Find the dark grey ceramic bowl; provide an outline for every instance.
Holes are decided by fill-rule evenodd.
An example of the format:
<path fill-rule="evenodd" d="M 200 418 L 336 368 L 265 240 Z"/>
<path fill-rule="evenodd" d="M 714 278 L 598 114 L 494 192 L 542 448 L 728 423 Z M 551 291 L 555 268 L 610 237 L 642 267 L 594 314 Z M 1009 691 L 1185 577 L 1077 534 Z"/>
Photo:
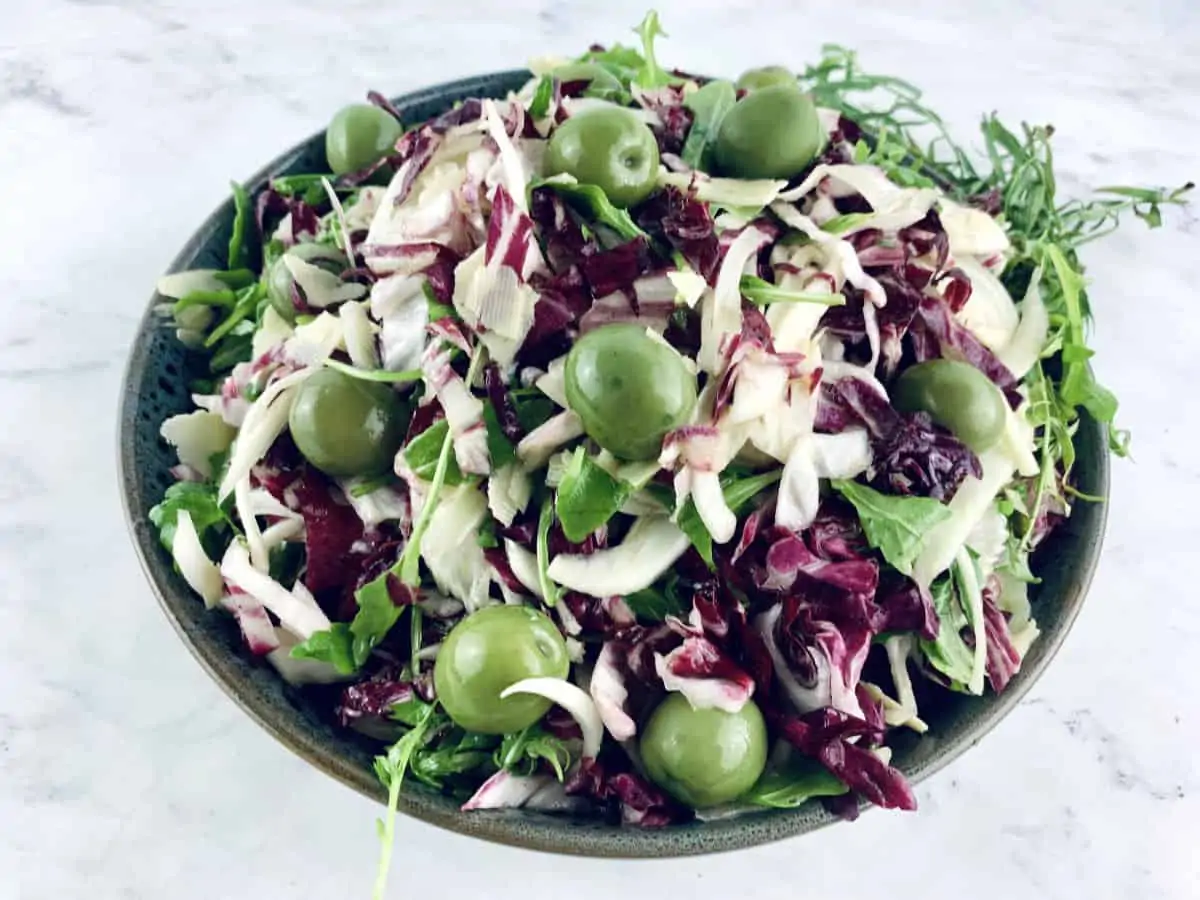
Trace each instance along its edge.
<path fill-rule="evenodd" d="M 120 474 L 123 497 L 134 542 L 155 595 L 185 644 L 210 675 L 257 722 L 283 744 L 320 769 L 367 796 L 383 802 L 387 798 L 372 772 L 371 759 L 379 747 L 334 726 L 329 715 L 279 679 L 273 669 L 246 652 L 231 617 L 208 612 L 179 576 L 148 522 L 148 512 L 172 481 L 173 452 L 158 436 L 163 419 L 191 408 L 185 384 L 196 363 L 148 309 L 135 338 L 123 388 L 120 429 Z M 1022 699 L 1058 650 L 1081 606 L 1099 553 L 1106 512 L 1104 504 L 1079 503 L 1072 518 L 1040 549 L 1034 568 L 1044 578 L 1033 601 L 1042 634 L 1003 695 L 974 698 L 940 692 L 922 700 L 922 715 L 931 728 L 923 738 L 906 731 L 893 737 L 894 762 L 913 783 L 926 779 L 977 742 Z M 669 857 L 739 849 L 805 833 L 837 821 L 814 802 L 793 811 L 768 811 L 740 818 L 654 830 L 622 829 L 591 821 L 517 811 L 461 813 L 454 802 L 409 783 L 401 802 L 401 811 L 432 824 L 491 841 L 554 852 L 603 857 Z M 407 123 L 423 120 L 470 96 L 500 97 L 523 84 L 529 73 L 509 71 L 448 83 L 408 95 L 395 102 Z M 226 202 L 202 224 L 171 265 L 171 271 L 223 266 L 233 215 L 232 202 Z M 1103 429 L 1085 417 L 1078 432 L 1077 486 L 1088 495 L 1108 494 L 1108 457 Z M 324 170 L 323 135 L 318 134 L 274 160 L 249 181 L 251 192 L 262 188 L 270 176 Z"/>

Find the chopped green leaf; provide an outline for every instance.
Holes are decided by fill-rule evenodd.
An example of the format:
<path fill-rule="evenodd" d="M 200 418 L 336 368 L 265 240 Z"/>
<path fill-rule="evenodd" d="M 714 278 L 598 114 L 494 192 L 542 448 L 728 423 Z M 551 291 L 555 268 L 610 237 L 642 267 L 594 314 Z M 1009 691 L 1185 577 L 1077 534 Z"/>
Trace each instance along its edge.
<path fill-rule="evenodd" d="M 795 291 L 786 290 L 757 276 L 743 275 L 740 281 L 740 291 L 745 298 L 757 305 L 765 305 L 777 302 L 798 302 L 811 303 L 829 306 L 845 305 L 845 297 L 840 293 L 830 293 Z"/>
<path fill-rule="evenodd" d="M 559 600 L 559 587 L 549 578 L 548 570 L 550 561 L 549 554 L 549 534 L 555 518 L 553 496 L 547 496 L 543 503 L 539 517 L 536 541 L 536 558 L 538 569 L 539 586 L 543 596 L 543 600 L 547 606 L 554 606 Z"/>
<path fill-rule="evenodd" d="M 431 705 L 423 717 L 384 754 L 376 757 L 374 761 L 374 772 L 388 791 L 388 805 L 385 817 L 378 825 L 381 848 L 378 870 L 373 894 L 374 900 L 385 900 L 388 875 L 395 838 L 395 821 L 403 780 L 414 752 L 423 745 L 433 720 L 436 707 Z"/>
<path fill-rule="evenodd" d="M 681 152 L 683 162 L 694 169 L 710 171 L 709 158 L 721 123 L 736 101 L 736 88 L 730 81 L 716 80 L 706 84 L 685 98 L 683 105 L 693 112 L 693 121 Z"/>
<path fill-rule="evenodd" d="M 367 477 L 358 482 L 350 491 L 350 495 L 355 498 L 365 497 L 379 490 L 392 486 L 397 483 L 397 478 L 389 472 L 377 476 Z"/>
<path fill-rule="evenodd" d="M 614 477 L 593 461 L 581 446 L 574 451 L 555 496 L 555 511 L 566 538 L 575 543 L 580 543 L 617 513 L 633 491 L 632 486 Z"/>
<path fill-rule="evenodd" d="M 501 468 L 517 459 L 516 449 L 505 433 L 494 408 L 490 401 L 484 401 L 482 416 L 485 425 L 487 436 L 487 442 L 491 464 L 493 470 Z"/>
<path fill-rule="evenodd" d="M 168 551 L 172 550 L 179 512 L 184 509 L 188 512 L 202 545 L 211 556 L 218 556 L 217 550 L 222 549 L 226 531 L 232 528 L 232 522 L 218 502 L 215 485 L 210 483 L 190 482 L 176 482 L 167 489 L 162 500 L 149 511 L 149 519 L 159 530 L 160 541 Z"/>
<path fill-rule="evenodd" d="M 231 186 L 235 208 L 235 214 L 228 247 L 228 269 L 233 270 L 240 269 L 246 265 L 249 257 L 246 241 L 248 226 L 252 213 L 250 196 L 244 186 L 236 182 L 231 182 Z"/>
<path fill-rule="evenodd" d="M 375 370 L 362 369 L 330 358 L 325 360 L 324 365 L 356 379 L 368 381 L 386 383 L 406 383 L 418 381 L 423 377 L 421 370 L 390 371 L 381 369 Z"/>
<path fill-rule="evenodd" d="M 428 482 L 433 481 L 445 445 L 449 436 L 449 426 L 445 419 L 440 419 L 409 442 L 404 451 L 405 458 L 411 470 L 421 479 Z M 465 479 L 451 453 L 444 478 L 444 483 L 450 486 L 461 484 Z"/>
<path fill-rule="evenodd" d="M 237 298 L 236 292 L 228 289 L 217 291 L 210 291 L 202 290 L 190 292 L 179 299 L 172 306 L 172 314 L 176 316 L 182 311 L 195 306 L 213 306 L 225 308 L 231 308 L 236 304 Z"/>
<path fill-rule="evenodd" d="M 873 217 L 872 213 L 857 212 L 838 215 L 824 223 L 820 229 L 830 234 L 842 234 L 867 222 Z"/>
<path fill-rule="evenodd" d="M 811 798 L 839 796 L 848 792 L 848 787 L 818 762 L 810 758 L 795 756 L 784 767 L 768 769 L 741 799 L 753 805 L 774 808 L 796 808 Z"/>
<path fill-rule="evenodd" d="M 935 581 L 929 588 L 940 625 L 936 639 L 931 641 L 923 639 L 919 640 L 919 647 L 932 667 L 943 674 L 951 683 L 952 688 L 961 692 L 967 692 L 966 686 L 971 680 L 975 655 L 963 638 L 962 633 L 969 623 L 951 576 L 947 575 Z"/>
<path fill-rule="evenodd" d="M 661 25 L 657 11 L 650 10 L 635 31 L 639 36 L 642 44 L 644 61 L 642 67 L 635 80 L 640 87 L 653 89 L 670 84 L 673 79 L 659 66 L 656 57 L 654 44 L 657 37 L 668 37 Z"/>
<path fill-rule="evenodd" d="M 253 285 L 239 290 L 235 304 L 224 320 L 215 327 L 205 340 L 205 347 L 211 348 L 232 331 L 234 327 L 256 314 L 259 301 L 266 297 L 265 288 L 262 282 L 258 282 Z"/>
<path fill-rule="evenodd" d="M 626 241 L 641 237 L 647 237 L 646 233 L 635 223 L 627 211 L 615 207 L 601 188 L 595 185 L 578 183 L 568 176 L 558 176 L 531 184 L 531 190 L 540 187 L 547 187 L 560 194 L 578 212 L 593 222 L 601 224 L 615 232 L 621 239 Z"/>
<path fill-rule="evenodd" d="M 382 576 L 366 584 L 354 593 L 358 609 L 348 628 L 353 638 L 352 656 L 356 668 L 360 668 L 369 658 L 371 652 L 388 633 L 398 620 L 404 608 L 395 604 L 390 595 L 388 583 L 391 572 L 387 572 Z"/>
<path fill-rule="evenodd" d="M 936 525 L 950 516 L 950 510 L 939 501 L 926 497 L 898 496 L 883 494 L 871 488 L 853 481 L 835 480 L 831 486 L 854 505 L 869 543 L 881 552 L 886 560 L 896 569 L 906 575 L 911 574 L 913 564 L 923 548 L 927 534 Z"/>
<path fill-rule="evenodd" d="M 639 618 L 646 621 L 661 622 L 669 615 L 676 616 L 684 616 L 687 612 L 687 606 L 679 595 L 674 581 L 670 581 L 660 586 L 653 586 L 628 595 L 624 598 L 631 611 Z"/>
<path fill-rule="evenodd" d="M 505 735 L 499 747 L 495 750 L 493 761 L 496 767 L 525 775 L 532 775 L 543 761 L 551 767 L 560 781 L 564 780 L 566 771 L 572 760 L 572 754 L 563 740 L 545 731 L 535 724 L 521 731 Z"/>
<path fill-rule="evenodd" d="M 528 109 L 530 117 L 535 120 L 544 118 L 548 113 L 553 98 L 554 88 L 553 78 L 548 75 L 544 75 L 540 79 Z"/>
<path fill-rule="evenodd" d="M 354 640 L 347 624 L 339 622 L 332 624 L 329 629 L 312 634 L 308 639 L 292 648 L 289 656 L 299 659 L 309 659 L 331 664 L 340 674 L 349 675 L 358 670 L 359 665 L 355 660 L 352 647 Z"/>
<path fill-rule="evenodd" d="M 558 410 L 558 406 L 536 387 L 518 389 L 510 392 L 516 409 L 516 413 L 522 429 L 526 433 L 531 432 L 554 416 Z"/>
<path fill-rule="evenodd" d="M 759 493 L 779 481 L 783 471 L 778 469 L 754 475 L 744 476 L 732 468 L 721 474 L 721 483 L 726 504 L 735 515 L 739 514 L 748 502 Z M 712 538 L 700 517 L 693 500 L 689 497 L 677 519 L 677 525 L 691 540 L 693 545 L 711 569 L 715 569 Z"/>
<path fill-rule="evenodd" d="M 485 549 L 493 549 L 500 546 L 496 528 L 496 523 L 495 519 L 489 516 L 484 520 L 476 537 L 476 541 L 479 546 Z"/>

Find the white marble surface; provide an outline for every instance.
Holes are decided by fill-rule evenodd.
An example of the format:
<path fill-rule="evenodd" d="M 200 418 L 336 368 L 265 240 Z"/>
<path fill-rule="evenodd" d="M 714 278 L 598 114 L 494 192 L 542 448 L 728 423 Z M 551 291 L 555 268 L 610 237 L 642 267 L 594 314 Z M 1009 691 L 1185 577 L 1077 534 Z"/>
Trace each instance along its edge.
<path fill-rule="evenodd" d="M 217 690 L 179 644 L 147 591 L 126 536 L 116 490 L 114 421 L 122 362 L 155 276 L 237 177 L 322 125 L 334 107 L 375 87 L 395 93 L 451 77 L 520 64 L 527 56 L 623 38 L 642 13 L 642 0 L 477 0 L 358 2 L 187 0 L 2 0 L 0 22 L 0 821 L 0 899 L 368 897 L 376 854 L 371 805 L 278 747 Z M 857 824 L 738 854 L 679 862 L 628 864 L 553 858 L 483 844 L 404 820 L 392 896 L 514 898 L 664 896 L 683 890 L 714 897 L 1172 898 L 1200 897 L 1200 778 L 1196 662 L 1200 641 L 1194 548 L 1200 492 L 1197 340 L 1200 336 L 1200 234 L 1195 213 L 1178 213 L 1154 235 L 1135 226 L 1091 251 L 1099 372 L 1124 398 L 1123 423 L 1134 430 L 1136 462 L 1116 466 L 1108 547 L 1087 608 L 1056 663 L 1026 702 L 977 748 L 919 790 L 918 814 L 869 813 Z M 1010 0 L 1006 2 L 683 0 L 659 3 L 670 33 L 669 61 L 701 71 L 733 73 L 750 64 L 811 59 L 822 40 L 854 44 L 871 67 L 916 78 L 962 130 L 986 109 L 1058 125 L 1063 188 L 1118 182 L 1178 183 L 1200 174 L 1200 8 L 1194 0 Z"/>

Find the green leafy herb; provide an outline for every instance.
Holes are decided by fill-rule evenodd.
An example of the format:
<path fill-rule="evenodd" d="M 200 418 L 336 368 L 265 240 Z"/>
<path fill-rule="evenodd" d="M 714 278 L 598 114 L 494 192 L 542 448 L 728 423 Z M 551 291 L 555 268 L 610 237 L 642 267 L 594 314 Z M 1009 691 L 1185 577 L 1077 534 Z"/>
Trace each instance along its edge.
<path fill-rule="evenodd" d="M 779 481 L 782 475 L 780 469 L 753 475 L 745 476 L 732 469 L 721 474 L 722 491 L 727 505 L 735 515 L 739 514 L 749 501 L 762 491 Z M 693 500 L 689 497 L 677 519 L 677 525 L 689 538 L 710 569 L 715 569 L 712 538 L 700 517 Z"/>
<path fill-rule="evenodd" d="M 919 639 L 919 647 L 932 667 L 946 676 L 954 690 L 965 692 L 973 674 L 974 654 L 962 637 L 962 632 L 970 625 L 951 576 L 947 575 L 935 581 L 930 587 L 933 604 L 940 624 L 936 640 Z"/>
<path fill-rule="evenodd" d="M 879 550 L 891 565 L 903 574 L 911 575 L 913 564 L 923 548 L 926 537 L 931 528 L 951 515 L 949 509 L 939 501 L 926 497 L 896 496 L 883 494 L 871 488 L 853 481 L 835 480 L 831 486 L 854 505 L 870 546 Z"/>
<path fill-rule="evenodd" d="M 387 635 L 398 620 L 405 607 L 395 605 L 388 589 L 388 575 L 370 582 L 354 593 L 358 609 L 349 627 L 353 640 L 352 650 L 355 667 L 360 668 L 366 662 L 375 646 Z"/>
<path fill-rule="evenodd" d="M 305 562 L 306 551 L 303 542 L 286 541 L 269 550 L 269 573 L 272 578 L 290 590 L 294 585 Z"/>
<path fill-rule="evenodd" d="M 529 116 L 535 120 L 542 119 L 548 114 L 550 105 L 553 99 L 554 89 L 553 79 L 548 75 L 544 75 L 540 79 L 533 97 L 528 108 Z"/>
<path fill-rule="evenodd" d="M 496 520 L 490 516 L 485 519 L 476 537 L 477 545 L 485 549 L 493 549 L 500 546 L 496 528 Z"/>
<path fill-rule="evenodd" d="M 862 73 L 851 50 L 826 45 L 821 62 L 806 69 L 801 80 L 819 106 L 835 109 L 874 136 L 855 147 L 855 160 L 879 165 L 893 182 L 907 186 L 937 186 L 959 202 L 987 194 L 997 199 L 1013 245 L 1002 279 L 1011 296 L 1023 297 L 1032 277 L 1040 272 L 1042 295 L 1051 316 L 1052 330 L 1045 348 L 1061 351 L 1064 364 L 1062 379 L 1053 380 L 1041 370 L 1034 375 L 1043 388 L 1041 428 L 1055 433 L 1038 445 L 1046 468 L 1061 466 L 1066 477 L 1075 456 L 1070 438 L 1082 406 L 1109 428 L 1110 446 L 1118 455 L 1128 453 L 1128 434 L 1112 425 L 1118 407 L 1112 394 L 1096 383 L 1085 361 L 1092 355 L 1084 340 L 1090 313 L 1077 251 L 1081 246 L 1115 230 L 1124 214 L 1131 213 L 1153 228 L 1162 224 L 1161 207 L 1184 203 L 1193 183 L 1176 188 L 1104 187 L 1091 198 L 1059 202 L 1051 148 L 1052 127 L 1023 125 L 1019 132 L 1004 125 L 994 114 L 984 117 L 980 127 L 990 171 L 977 168 L 970 155 L 952 139 L 942 119 L 921 101 L 921 91 L 899 78 Z M 1044 478 L 1033 508 L 1040 508 L 1056 490 L 1054 479 Z"/>
<path fill-rule="evenodd" d="M 403 781 L 413 755 L 423 744 L 432 722 L 436 708 L 431 705 L 420 720 L 384 754 L 376 757 L 374 761 L 375 774 L 388 791 L 388 804 L 385 818 L 378 823 L 381 850 L 373 896 L 375 900 L 385 900 L 388 875 L 395 838 L 395 820 Z"/>
<path fill-rule="evenodd" d="M 299 659 L 309 659 L 330 664 L 341 674 L 348 675 L 355 673 L 360 665 L 355 659 L 353 650 L 354 638 L 347 623 L 332 623 L 329 629 L 317 632 L 301 643 L 294 646 L 290 652 L 291 657 Z"/>
<path fill-rule="evenodd" d="M 256 329 L 254 322 L 246 319 L 236 324 L 219 343 L 209 360 L 209 371 L 215 375 L 226 373 L 240 362 L 248 361 L 252 355 L 253 335 Z"/>
<path fill-rule="evenodd" d="M 590 458 L 582 447 L 578 447 L 572 455 L 555 496 L 555 511 L 565 536 L 574 543 L 580 543 L 617 513 L 633 491 L 632 486 L 614 477 Z"/>
<path fill-rule="evenodd" d="M 489 774 L 494 767 L 492 759 L 497 740 L 494 736 L 470 733 L 458 728 L 446 729 L 443 737 L 420 749 L 414 756 L 410 765 L 413 775 L 423 782 L 439 790 L 446 789 L 448 780 L 463 775 L 476 772 Z"/>
<path fill-rule="evenodd" d="M 350 495 L 355 498 L 365 497 L 377 491 L 396 484 L 396 477 L 389 472 L 377 476 L 365 477 L 351 488 Z"/>
<path fill-rule="evenodd" d="M 872 213 L 855 212 L 836 216 L 824 223 L 820 228 L 827 233 L 834 234 L 842 234 L 867 222 L 873 217 Z"/>
<path fill-rule="evenodd" d="M 679 594 L 677 578 L 671 578 L 661 585 L 653 586 L 628 595 L 624 598 L 631 611 L 639 618 L 646 621 L 661 622 L 669 615 L 684 616 L 687 612 L 687 605 Z"/>
<path fill-rule="evenodd" d="M 197 306 L 214 306 L 224 308 L 231 308 L 236 304 L 237 298 L 236 291 L 229 289 L 215 291 L 200 290 L 190 292 L 179 299 L 172 305 L 172 314 L 178 318 L 179 313 L 189 308 Z"/>
<path fill-rule="evenodd" d="M 624 241 L 647 236 L 643 230 L 637 226 L 628 212 L 614 206 L 599 186 L 566 180 L 564 176 L 558 176 L 554 178 L 536 182 L 531 185 L 531 190 L 540 187 L 547 187 L 558 193 L 578 212 L 591 221 L 605 226 L 613 231 Z"/>
<path fill-rule="evenodd" d="M 213 557 L 223 545 L 227 530 L 232 528 L 232 521 L 218 502 L 215 485 L 210 483 L 190 482 L 176 482 L 167 489 L 162 500 L 149 511 L 149 519 L 158 529 L 161 543 L 168 551 L 172 550 L 179 512 L 186 509 L 204 549 Z"/>
<path fill-rule="evenodd" d="M 531 432 L 554 416 L 558 410 L 557 405 L 538 389 L 534 387 L 512 390 L 511 395 L 522 430 L 526 433 Z"/>
<path fill-rule="evenodd" d="M 656 57 L 654 45 L 656 38 L 668 36 L 662 28 L 657 12 L 651 9 L 636 30 L 642 43 L 644 60 L 642 67 L 635 80 L 640 87 L 653 89 L 670 84 L 674 79 L 659 66 Z"/>
<path fill-rule="evenodd" d="M 757 276 L 743 275 L 740 281 L 740 291 L 745 298 L 757 305 L 765 305 L 777 302 L 795 302 L 812 303 L 827 306 L 839 306 L 845 304 L 845 297 L 839 293 L 829 293 L 794 291 L 784 289 Z"/>
<path fill-rule="evenodd" d="M 392 704 L 387 710 L 388 718 L 407 726 L 414 727 L 432 713 L 436 708 L 435 704 L 425 703 L 415 691 L 406 699 Z"/>
<path fill-rule="evenodd" d="M 265 287 L 262 282 L 258 282 L 253 285 L 242 289 L 237 292 L 236 302 L 228 314 L 210 333 L 205 341 L 205 347 L 212 348 L 241 323 L 256 316 L 257 311 L 260 300 L 265 298 Z"/>
<path fill-rule="evenodd" d="M 538 569 L 539 586 L 543 595 L 543 600 L 547 606 L 554 606 L 559 600 L 559 590 L 548 574 L 549 562 L 549 533 L 555 518 L 553 497 L 548 495 L 542 505 L 539 517 L 536 541 L 536 558 Z"/>
<path fill-rule="evenodd" d="M 685 98 L 683 105 L 693 112 L 693 122 L 681 152 L 681 159 L 690 167 L 704 171 L 710 170 L 709 159 L 721 123 L 736 101 L 736 88 L 730 81 L 716 80 L 706 84 Z"/>
<path fill-rule="evenodd" d="M 517 459 L 516 449 L 505 433 L 500 423 L 495 409 L 490 401 L 483 401 L 482 418 L 485 426 L 490 460 L 493 470 L 501 468 Z"/>
<path fill-rule="evenodd" d="M 406 383 L 418 381 L 423 377 L 421 370 L 390 371 L 381 369 L 375 370 L 362 369 L 330 358 L 325 360 L 324 365 L 351 377 L 367 381 L 386 383 Z"/>
<path fill-rule="evenodd" d="M 796 808 L 811 798 L 839 796 L 848 792 L 848 787 L 835 776 L 813 759 L 795 756 L 784 767 L 768 769 L 742 798 L 746 802 L 759 806 L 774 808 Z"/>
<path fill-rule="evenodd" d="M 404 451 L 405 458 L 411 470 L 422 480 L 430 482 L 434 479 L 442 453 L 443 448 L 450 436 L 448 422 L 444 419 L 439 419 L 409 442 Z M 451 453 L 444 477 L 444 484 L 451 486 L 464 482 L 464 477 Z"/>
<path fill-rule="evenodd" d="M 250 196 L 245 187 L 236 182 L 231 182 L 231 186 L 235 208 L 235 215 L 228 247 L 228 269 L 233 270 L 240 269 L 246 265 L 249 257 L 246 241 L 248 226 L 252 213 Z"/>
<path fill-rule="evenodd" d="M 505 735 L 500 745 L 495 751 L 493 758 L 496 767 L 526 775 L 532 775 L 543 761 L 551 767 L 560 781 L 564 781 L 566 769 L 570 766 L 572 754 L 563 740 L 545 731 L 535 724 L 521 731 Z"/>

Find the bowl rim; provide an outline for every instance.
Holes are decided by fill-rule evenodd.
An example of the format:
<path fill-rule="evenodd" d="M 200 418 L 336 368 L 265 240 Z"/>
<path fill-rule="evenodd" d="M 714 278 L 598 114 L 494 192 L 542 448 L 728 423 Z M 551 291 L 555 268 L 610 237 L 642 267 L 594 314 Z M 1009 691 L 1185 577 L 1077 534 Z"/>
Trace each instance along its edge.
<path fill-rule="evenodd" d="M 718 819 L 659 829 L 639 829 L 619 826 L 572 829 L 569 819 L 543 814 L 479 811 L 463 813 L 454 805 L 419 789 L 410 780 L 401 796 L 399 812 L 449 831 L 523 849 L 567 855 L 627 859 L 677 857 L 730 851 L 761 845 L 823 828 L 841 820 L 826 812 L 803 814 L 802 809 L 772 810 L 752 816 Z M 299 710 L 294 717 L 279 717 L 262 699 L 248 695 L 226 649 L 192 632 L 174 608 L 176 588 L 159 582 L 149 554 L 162 552 L 158 537 L 147 521 L 137 515 L 138 473 L 133 438 L 138 416 L 139 389 L 151 364 L 148 336 L 157 323 L 155 291 L 139 322 L 123 373 L 117 439 L 119 488 L 126 524 L 138 561 L 161 610 L 194 659 L 228 697 L 277 742 L 316 768 L 370 799 L 386 803 L 386 793 L 371 771 L 354 764 L 303 724 Z M 975 745 L 1019 704 L 1058 653 L 1083 606 L 1101 554 L 1108 516 L 1108 501 L 1100 503 L 1094 525 L 1074 566 L 1076 573 L 1064 587 L 1065 600 L 1053 634 L 1041 633 L 1042 651 L 1001 694 L 989 694 L 987 712 L 924 762 L 904 772 L 913 786 L 934 775 Z M 400 108 L 457 96 L 494 96 L 496 84 L 530 77 L 526 69 L 508 69 L 442 82 L 403 95 L 393 101 Z M 204 221 L 170 262 L 166 273 L 181 271 L 212 238 L 232 206 L 227 198 Z M 1110 498 L 1110 454 L 1103 428 L 1084 414 L 1080 419 L 1079 438 L 1098 442 L 1095 477 L 1104 498 Z M 244 183 L 256 193 L 270 177 L 292 165 L 325 130 L 321 129 L 269 161 Z"/>

